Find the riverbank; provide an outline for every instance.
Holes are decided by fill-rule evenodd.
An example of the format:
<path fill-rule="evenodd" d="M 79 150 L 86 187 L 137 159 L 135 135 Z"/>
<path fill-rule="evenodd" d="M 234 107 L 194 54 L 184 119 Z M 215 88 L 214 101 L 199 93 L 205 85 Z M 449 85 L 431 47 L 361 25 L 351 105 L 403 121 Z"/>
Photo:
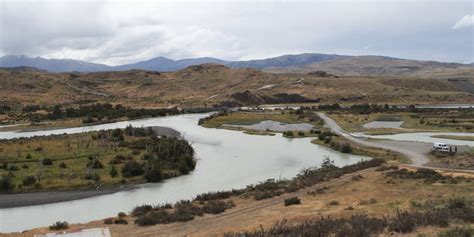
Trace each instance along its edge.
<path fill-rule="evenodd" d="M 390 218 L 396 215 L 396 209 L 404 213 L 424 213 L 433 205 L 441 207 L 451 203 L 460 203 L 472 207 L 472 201 L 473 186 L 466 180 L 474 177 L 468 174 L 450 173 L 454 177 L 461 175 L 466 178 L 453 178 L 444 174 L 440 176 L 434 173 L 422 178 L 414 176 L 416 170 L 410 168 L 406 171 L 392 163 L 381 168 L 371 168 L 344 175 L 336 179 L 330 179 L 304 189 L 261 200 L 257 200 L 239 195 L 221 196 L 215 195 L 217 201 L 232 202 L 235 206 L 217 215 L 207 214 L 189 221 L 156 225 L 143 227 L 135 223 L 136 217 L 128 214 L 124 219 L 128 221 L 128 225 L 114 224 L 106 224 L 104 220 L 98 220 L 83 224 L 71 224 L 67 232 L 73 232 L 81 229 L 103 227 L 109 228 L 113 236 L 221 236 L 227 233 L 241 233 L 267 230 L 278 225 L 287 227 L 315 221 L 328 218 L 334 219 L 344 217 L 358 217 L 358 221 L 366 215 L 372 218 Z M 402 233 L 412 236 L 423 235 L 434 236 L 438 233 L 454 227 L 458 224 L 445 215 L 439 215 L 448 219 L 447 225 L 442 227 L 434 225 L 416 225 Z M 44 234 L 52 231 L 45 227 L 14 234 L 20 237 L 30 237 L 36 234 Z M 284 205 L 285 200 L 296 196 L 301 202 L 290 206 Z M 397 231 L 381 228 L 381 236 L 390 235 Z M 457 193 L 456 198 L 451 197 L 453 192 Z M 357 228 L 361 225 L 359 221 Z M 458 208 L 453 206 L 448 208 Z"/>
<path fill-rule="evenodd" d="M 112 186 L 100 187 L 99 189 L 93 188 L 86 189 L 86 188 L 76 190 L 46 191 L 25 193 L 1 194 L 0 203 L 0 208 L 10 208 L 28 206 L 47 204 L 60 202 L 64 202 L 77 200 L 87 198 L 104 195 L 111 194 L 123 191 L 127 191 L 135 189 L 140 185 L 137 184 L 127 184 L 129 185 Z"/>

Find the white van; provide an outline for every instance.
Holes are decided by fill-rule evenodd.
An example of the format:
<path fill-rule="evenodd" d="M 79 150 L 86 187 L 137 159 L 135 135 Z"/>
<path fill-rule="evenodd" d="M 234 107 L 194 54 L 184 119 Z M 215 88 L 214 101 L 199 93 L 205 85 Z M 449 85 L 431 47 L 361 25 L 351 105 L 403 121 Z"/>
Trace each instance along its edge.
<path fill-rule="evenodd" d="M 431 148 L 434 150 L 438 151 L 449 152 L 450 150 L 449 151 L 450 147 L 447 144 L 443 143 L 434 143 L 433 147 Z"/>

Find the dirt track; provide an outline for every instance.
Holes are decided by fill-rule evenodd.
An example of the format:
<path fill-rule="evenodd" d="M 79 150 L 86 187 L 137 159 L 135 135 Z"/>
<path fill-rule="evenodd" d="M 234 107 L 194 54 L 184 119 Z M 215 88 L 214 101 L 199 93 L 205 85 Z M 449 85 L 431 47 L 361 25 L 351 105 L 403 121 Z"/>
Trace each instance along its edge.
<path fill-rule="evenodd" d="M 425 143 L 415 142 L 408 142 L 389 140 L 370 140 L 363 138 L 358 138 L 347 132 L 343 129 L 332 119 L 323 113 L 319 112 L 318 116 L 325 121 L 325 126 L 331 129 L 334 133 L 347 139 L 355 143 L 365 146 L 379 148 L 394 151 L 400 153 L 404 155 L 411 160 L 410 166 L 418 168 L 428 168 L 451 171 L 457 171 L 470 173 L 474 173 L 474 170 L 462 170 L 433 167 L 427 166 L 430 160 L 425 154 L 429 151 L 430 146 Z"/>

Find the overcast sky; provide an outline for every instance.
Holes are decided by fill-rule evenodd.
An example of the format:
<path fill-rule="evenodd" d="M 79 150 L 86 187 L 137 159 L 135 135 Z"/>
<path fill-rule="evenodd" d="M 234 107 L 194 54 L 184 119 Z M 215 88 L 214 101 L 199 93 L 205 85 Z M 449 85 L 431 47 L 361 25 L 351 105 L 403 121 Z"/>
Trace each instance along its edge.
<path fill-rule="evenodd" d="M 114 65 L 134 62 L 160 56 L 176 59 L 207 56 L 230 60 L 265 58 L 284 54 L 309 52 L 357 55 L 383 55 L 403 58 L 461 62 L 473 62 L 474 26 L 473 1 L 406 0 L 342 1 L 212 1 L 207 2 L 189 1 L 185 2 L 169 1 L 16 1 L 0 0 L 0 55 L 20 54 L 50 58 L 70 58 Z"/>

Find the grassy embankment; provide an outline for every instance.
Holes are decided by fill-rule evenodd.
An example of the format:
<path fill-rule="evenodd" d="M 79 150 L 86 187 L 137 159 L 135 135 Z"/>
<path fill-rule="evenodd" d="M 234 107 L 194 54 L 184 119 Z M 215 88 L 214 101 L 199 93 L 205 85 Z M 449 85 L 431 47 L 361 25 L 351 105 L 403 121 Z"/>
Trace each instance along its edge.
<path fill-rule="evenodd" d="M 365 132 L 372 135 L 408 132 L 436 131 L 455 132 L 470 132 L 474 131 L 474 110 L 441 110 L 436 112 L 429 111 L 423 112 L 388 112 L 364 114 L 357 113 L 353 113 L 349 111 L 332 111 L 327 114 L 336 121 L 341 127 L 350 132 Z M 363 125 L 373 121 L 403 121 L 401 129 L 393 128 L 380 128 L 372 129 L 364 128 Z"/>
<path fill-rule="evenodd" d="M 194 169 L 195 162 L 193 158 L 194 153 L 193 149 L 186 141 L 173 138 L 157 138 L 151 129 L 135 128 L 129 128 L 68 135 L 56 135 L 44 137 L 25 138 L 0 141 L 0 150 L 1 154 L 0 161 L 0 192 L 22 192 L 57 189 L 72 189 L 82 187 L 92 187 L 130 183 L 152 182 L 186 173 Z"/>
<path fill-rule="evenodd" d="M 205 127 L 212 128 L 222 128 L 232 130 L 244 131 L 245 133 L 253 135 L 275 135 L 275 131 L 265 131 L 253 129 L 242 128 L 229 126 L 224 125 L 250 125 L 258 123 L 262 121 L 269 120 L 290 124 L 295 123 L 308 123 L 313 125 L 316 127 L 321 127 L 321 122 L 318 116 L 317 116 L 312 113 L 302 113 L 295 111 L 287 110 L 285 111 L 271 111 L 249 112 L 233 112 L 225 113 L 221 112 L 215 116 L 212 116 L 207 119 L 201 120 L 200 124 Z"/>
<path fill-rule="evenodd" d="M 404 163 L 410 163 L 410 160 L 408 158 L 401 154 L 393 151 L 370 147 L 360 145 L 352 142 L 342 137 L 332 134 L 331 134 L 329 139 L 323 137 L 316 139 L 312 140 L 312 143 L 319 145 L 325 146 L 332 149 L 345 153 L 349 153 L 351 154 L 365 156 L 387 160 L 391 160 L 398 161 Z"/>

